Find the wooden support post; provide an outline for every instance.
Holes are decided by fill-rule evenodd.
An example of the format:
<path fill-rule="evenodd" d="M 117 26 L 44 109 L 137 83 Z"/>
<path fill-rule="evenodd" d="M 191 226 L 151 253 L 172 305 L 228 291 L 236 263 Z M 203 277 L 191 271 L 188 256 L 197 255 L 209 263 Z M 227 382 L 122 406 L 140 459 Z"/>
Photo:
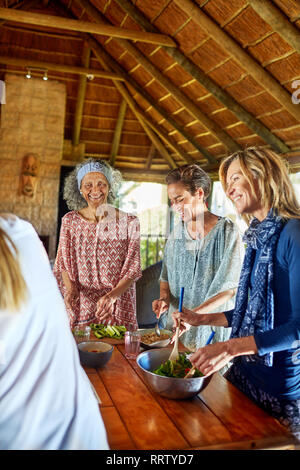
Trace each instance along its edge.
<path fill-rule="evenodd" d="M 145 170 L 149 170 L 151 168 L 152 160 L 154 156 L 155 152 L 155 147 L 152 142 L 152 144 L 149 151 L 147 159 L 145 166 Z"/>
<path fill-rule="evenodd" d="M 110 163 L 113 167 L 115 163 L 115 159 L 118 153 L 121 136 L 127 105 L 127 103 L 125 99 L 123 99 L 120 106 L 116 125 L 113 139 L 110 157 Z"/>
<path fill-rule="evenodd" d="M 73 129 L 72 142 L 73 146 L 77 146 L 79 144 L 82 118 L 83 113 L 83 109 L 85 97 L 87 80 L 86 76 L 80 76 L 79 78 L 77 98 Z M 85 44 L 84 47 L 82 59 L 82 63 L 83 67 L 88 68 L 90 63 L 90 55 L 91 51 L 89 46 Z"/>
<path fill-rule="evenodd" d="M 300 107 L 293 104 L 292 101 L 291 96 L 287 90 L 260 65 L 233 39 L 212 20 L 193 2 L 190 0 L 174 0 L 177 6 L 189 16 L 210 36 L 225 50 L 262 86 L 292 115 L 300 122 Z"/>

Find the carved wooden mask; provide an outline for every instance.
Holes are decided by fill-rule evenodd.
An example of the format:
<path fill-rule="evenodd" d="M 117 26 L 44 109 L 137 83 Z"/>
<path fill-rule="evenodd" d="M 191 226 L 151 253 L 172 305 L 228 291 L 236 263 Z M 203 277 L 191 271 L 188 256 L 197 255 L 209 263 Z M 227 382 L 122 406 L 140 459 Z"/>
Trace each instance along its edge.
<path fill-rule="evenodd" d="M 21 174 L 20 179 L 20 194 L 24 195 L 28 197 L 33 198 L 35 194 L 37 183 L 38 178 L 39 162 L 37 155 L 33 154 L 29 154 L 23 157 Z"/>

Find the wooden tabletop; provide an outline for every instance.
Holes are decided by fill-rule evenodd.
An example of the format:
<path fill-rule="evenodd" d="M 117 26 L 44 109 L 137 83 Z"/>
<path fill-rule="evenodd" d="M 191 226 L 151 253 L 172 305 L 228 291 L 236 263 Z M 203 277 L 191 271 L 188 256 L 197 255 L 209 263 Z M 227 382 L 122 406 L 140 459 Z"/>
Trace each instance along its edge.
<path fill-rule="evenodd" d="M 115 344 L 112 357 L 108 364 L 100 369 L 85 367 L 84 368 L 101 402 L 99 406 L 106 427 L 108 439 L 111 450 L 163 450 L 220 449 L 263 449 L 268 448 L 293 449 L 295 443 L 293 438 L 279 422 L 264 412 L 218 373 L 214 375 L 208 386 L 196 397 L 186 400 L 173 400 L 164 398 L 150 390 L 146 384 L 135 360 L 127 360 L 124 355 L 124 344 L 117 340 L 106 340 Z"/>

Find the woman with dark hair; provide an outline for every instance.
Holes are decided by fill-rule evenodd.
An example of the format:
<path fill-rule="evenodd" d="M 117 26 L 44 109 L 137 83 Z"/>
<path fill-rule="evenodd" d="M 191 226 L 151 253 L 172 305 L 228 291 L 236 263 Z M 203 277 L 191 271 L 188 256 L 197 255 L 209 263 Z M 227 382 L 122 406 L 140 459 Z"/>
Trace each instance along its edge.
<path fill-rule="evenodd" d="M 121 181 L 121 174 L 104 161 L 90 159 L 78 165 L 66 178 L 64 189 L 64 197 L 71 211 L 63 217 L 57 256 L 54 267 L 54 272 L 66 304 L 71 326 L 88 324 L 92 322 L 122 325 L 131 330 L 137 328 L 136 311 L 136 300 L 135 281 L 141 277 L 139 220 L 135 216 L 122 212 L 111 205 L 115 200 Z"/>
<path fill-rule="evenodd" d="M 243 254 L 240 235 L 237 228 L 230 219 L 216 216 L 209 211 L 206 202 L 211 190 L 211 179 L 197 164 L 188 164 L 170 171 L 166 178 L 168 195 L 173 209 L 179 213 L 181 219 L 170 235 L 166 244 L 160 281 L 160 299 L 154 301 L 152 307 L 157 316 L 168 309 L 168 315 L 160 319 L 162 327 L 169 328 L 173 326 L 172 314 L 178 307 L 180 292 L 180 288 L 184 286 L 184 308 L 200 313 L 203 309 L 217 312 L 222 306 L 233 307 L 234 297 L 238 282 Z M 182 341 L 185 346 L 194 351 L 205 343 L 210 333 L 210 327 L 194 327 L 183 323 L 182 336 Z M 229 331 L 221 327 L 216 327 L 214 341 L 222 341 L 228 338 Z"/>
<path fill-rule="evenodd" d="M 210 375 L 233 360 L 233 364 L 227 373 L 226 378 L 264 409 L 289 428 L 300 441 L 300 257 L 300 206 L 296 198 L 289 176 L 286 161 L 271 150 L 260 148 L 248 148 L 226 158 L 221 164 L 219 172 L 222 185 L 227 195 L 234 203 L 237 211 L 250 225 L 243 237 L 247 247 L 239 283 L 235 309 L 216 314 L 204 314 L 195 316 L 194 312 L 174 313 L 175 325 L 179 319 L 194 325 L 221 325 L 232 328 L 231 339 L 201 348 L 191 356 L 191 362 L 206 375 Z"/>

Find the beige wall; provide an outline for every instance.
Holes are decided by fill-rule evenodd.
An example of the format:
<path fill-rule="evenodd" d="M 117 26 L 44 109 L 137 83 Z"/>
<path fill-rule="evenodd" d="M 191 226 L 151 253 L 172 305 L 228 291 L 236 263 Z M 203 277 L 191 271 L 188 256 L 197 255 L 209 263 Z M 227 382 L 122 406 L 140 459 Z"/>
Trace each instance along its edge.
<path fill-rule="evenodd" d="M 55 257 L 60 165 L 63 149 L 66 94 L 65 84 L 55 81 L 45 81 L 40 78 L 34 78 L 28 79 L 20 75 L 7 74 L 5 78 L 6 90 L 6 104 L 1 105 L 0 146 L 0 166 L 1 170 L 0 187 L 0 211 L 11 212 L 31 222 L 39 234 L 50 237 L 49 258 Z M 39 156 L 40 164 L 39 175 L 35 197 L 31 199 L 18 193 L 22 159 L 27 153 L 34 153 Z"/>

